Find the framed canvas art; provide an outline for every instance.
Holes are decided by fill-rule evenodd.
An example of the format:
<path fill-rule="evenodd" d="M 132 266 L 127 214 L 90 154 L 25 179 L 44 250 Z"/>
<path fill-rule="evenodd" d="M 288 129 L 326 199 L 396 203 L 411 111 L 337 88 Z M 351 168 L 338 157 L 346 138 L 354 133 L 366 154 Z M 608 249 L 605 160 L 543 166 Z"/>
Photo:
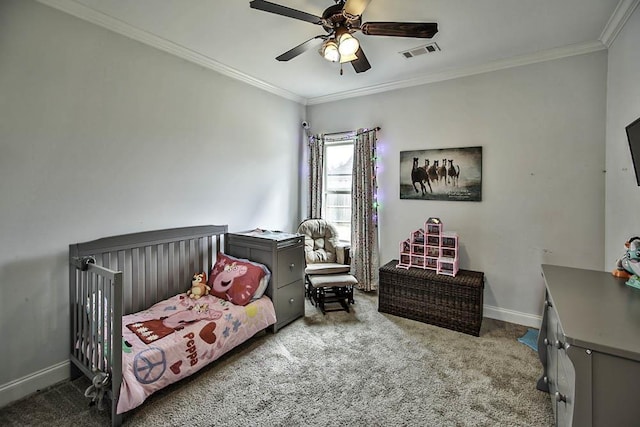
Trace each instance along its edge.
<path fill-rule="evenodd" d="M 482 146 L 471 147 L 400 151 L 400 199 L 460 201 L 482 201 Z"/>

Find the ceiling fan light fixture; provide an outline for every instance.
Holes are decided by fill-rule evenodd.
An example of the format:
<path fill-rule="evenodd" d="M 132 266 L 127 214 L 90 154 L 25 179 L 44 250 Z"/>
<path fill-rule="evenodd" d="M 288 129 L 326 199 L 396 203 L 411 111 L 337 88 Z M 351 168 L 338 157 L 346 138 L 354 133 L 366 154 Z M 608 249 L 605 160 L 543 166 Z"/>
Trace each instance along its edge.
<path fill-rule="evenodd" d="M 338 43 L 334 39 L 326 40 L 322 46 L 320 54 L 327 60 L 331 62 L 338 62 L 340 59 L 340 54 L 338 48 Z"/>
<path fill-rule="evenodd" d="M 340 63 L 345 63 L 350 62 L 359 58 L 354 54 L 349 54 L 351 55 L 341 55 L 340 58 Z"/>
<path fill-rule="evenodd" d="M 338 37 L 338 48 L 341 55 L 351 55 L 355 54 L 358 50 L 359 46 L 359 41 L 348 32 L 345 32 Z"/>
<path fill-rule="evenodd" d="M 327 61 L 344 63 L 350 61 L 356 73 L 361 73 L 369 70 L 371 66 L 358 40 L 352 35 L 357 31 L 367 36 L 379 36 L 413 38 L 432 38 L 438 31 L 438 24 L 434 22 L 393 22 L 389 21 L 371 22 L 362 22 L 362 15 L 371 0 L 334 0 L 335 4 L 326 8 L 320 16 L 308 13 L 265 0 L 250 0 L 250 8 L 310 23 L 322 27 L 326 33 L 314 37 L 274 58 L 279 61 L 289 61 L 316 45 L 318 39 L 324 40 L 317 52 Z M 342 65 L 340 71 L 342 75 Z"/>

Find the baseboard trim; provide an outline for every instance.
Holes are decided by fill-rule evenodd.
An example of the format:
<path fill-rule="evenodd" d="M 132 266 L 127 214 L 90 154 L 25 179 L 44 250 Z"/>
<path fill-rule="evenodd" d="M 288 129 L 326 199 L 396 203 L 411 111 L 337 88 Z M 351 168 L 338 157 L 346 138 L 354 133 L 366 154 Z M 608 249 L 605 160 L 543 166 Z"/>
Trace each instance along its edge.
<path fill-rule="evenodd" d="M 540 328 L 542 320 L 541 316 L 510 310 L 488 305 L 484 305 L 483 310 L 484 308 L 483 316 L 489 318 L 522 325 L 535 328 Z"/>
<path fill-rule="evenodd" d="M 0 407 L 3 407 L 15 401 L 69 378 L 70 361 L 67 360 L 20 378 L 5 384 L 0 385 Z"/>

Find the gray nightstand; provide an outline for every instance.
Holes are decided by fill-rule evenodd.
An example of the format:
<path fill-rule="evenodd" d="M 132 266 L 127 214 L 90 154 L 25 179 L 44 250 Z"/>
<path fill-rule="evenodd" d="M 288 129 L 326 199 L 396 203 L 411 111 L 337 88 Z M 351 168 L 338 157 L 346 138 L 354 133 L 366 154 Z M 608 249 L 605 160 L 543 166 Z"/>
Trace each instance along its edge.
<path fill-rule="evenodd" d="M 287 324 L 303 316 L 305 312 L 304 299 L 304 270 L 305 266 L 304 253 L 304 236 L 297 234 L 259 230 L 229 233 L 225 237 L 225 253 L 234 256 L 248 259 L 266 265 L 271 272 L 271 284 L 266 293 L 272 300 L 275 308 L 277 321 L 271 328 L 274 333 Z"/>

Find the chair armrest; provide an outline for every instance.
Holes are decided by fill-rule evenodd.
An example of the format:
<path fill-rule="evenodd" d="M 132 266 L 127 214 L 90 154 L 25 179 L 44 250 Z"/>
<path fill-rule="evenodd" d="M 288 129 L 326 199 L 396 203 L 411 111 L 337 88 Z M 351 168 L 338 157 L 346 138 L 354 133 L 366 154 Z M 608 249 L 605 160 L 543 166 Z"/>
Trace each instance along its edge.
<path fill-rule="evenodd" d="M 350 246 L 345 244 L 346 245 L 337 245 L 336 248 L 336 262 L 340 264 L 349 265 L 350 265 Z"/>

